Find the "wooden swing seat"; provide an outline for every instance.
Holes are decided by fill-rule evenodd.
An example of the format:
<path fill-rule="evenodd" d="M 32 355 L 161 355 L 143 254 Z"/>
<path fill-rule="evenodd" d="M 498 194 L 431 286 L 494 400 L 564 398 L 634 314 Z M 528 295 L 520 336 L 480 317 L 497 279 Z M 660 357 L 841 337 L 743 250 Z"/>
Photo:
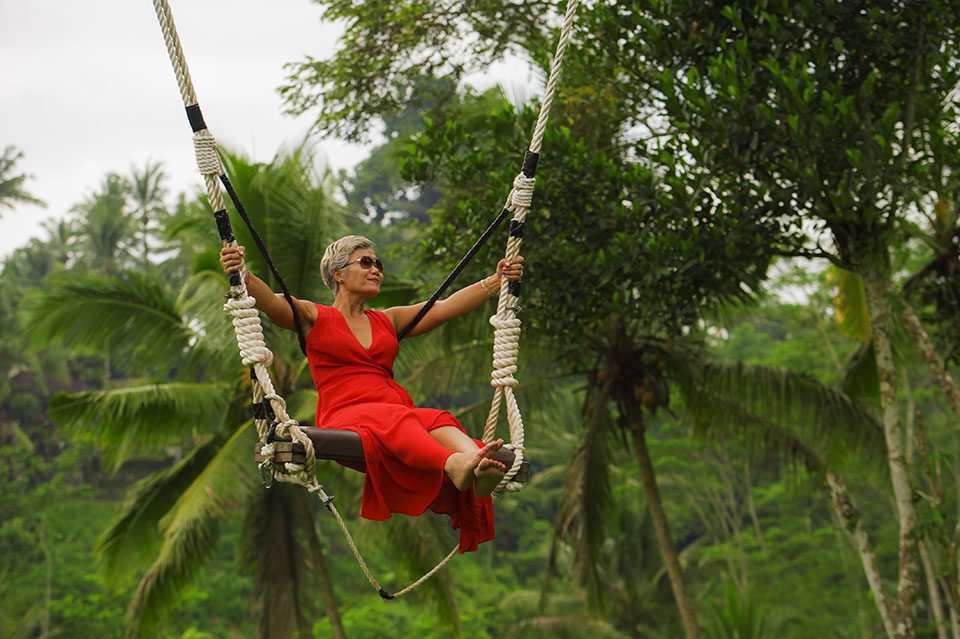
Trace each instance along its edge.
<path fill-rule="evenodd" d="M 300 427 L 301 431 L 309 437 L 313 444 L 317 459 L 349 463 L 354 468 L 363 472 L 365 461 L 361 440 L 358 434 L 352 431 L 311 427 Z M 306 455 L 303 445 L 290 442 L 276 442 L 274 461 L 278 463 L 305 463 Z M 514 451 L 504 448 L 496 453 L 496 459 L 504 464 L 509 469 L 515 458 Z M 513 481 L 525 483 L 529 480 L 529 462 L 524 459 Z M 260 450 L 262 444 L 258 442 L 255 447 L 255 458 L 258 463 L 264 460 Z"/>

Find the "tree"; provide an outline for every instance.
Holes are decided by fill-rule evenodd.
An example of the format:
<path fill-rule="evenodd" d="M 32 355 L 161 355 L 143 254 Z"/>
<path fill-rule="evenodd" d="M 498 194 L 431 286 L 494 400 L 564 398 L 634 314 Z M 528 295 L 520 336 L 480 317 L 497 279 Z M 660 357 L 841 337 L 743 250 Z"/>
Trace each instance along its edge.
<path fill-rule="evenodd" d="M 917 514 L 902 445 L 904 433 L 898 410 L 896 372 L 891 349 L 890 249 L 899 240 L 900 222 L 922 194 L 938 191 L 937 152 L 951 146 L 944 132 L 953 114 L 941 108 L 942 99 L 955 83 L 955 62 L 956 20 L 938 20 L 939 5 L 792 4 L 769 1 L 750 13 L 731 5 L 673 4 L 669 12 L 653 4 L 620 16 L 624 29 L 641 28 L 649 37 L 625 46 L 624 55 L 649 58 L 654 71 L 647 86 L 662 99 L 672 129 L 675 152 L 689 154 L 712 176 L 718 198 L 738 203 L 754 217 L 778 217 L 799 233 L 805 226 L 812 232 L 807 251 L 861 274 L 870 312 L 890 475 L 900 528 L 897 596 L 888 600 L 891 637 L 913 637 L 920 577 L 917 540 Z M 819 243 L 819 232 L 828 232 L 832 244 L 825 248 Z M 954 3 L 944 3 L 942 11 L 955 16 Z"/>
<path fill-rule="evenodd" d="M 111 275 L 126 264 L 133 237 L 133 220 L 128 210 L 128 190 L 126 182 L 118 175 L 110 174 L 104 180 L 99 190 L 87 196 L 84 201 L 73 207 L 72 212 L 77 218 L 77 230 L 82 238 L 87 267 L 95 271 Z"/>
<path fill-rule="evenodd" d="M 764 277 L 778 229 L 767 221 L 744 220 L 731 206 L 717 206 L 709 188 L 688 189 L 682 157 L 661 171 L 637 161 L 639 144 L 625 133 L 635 114 L 590 62 L 570 55 L 564 79 L 564 97 L 555 105 L 554 120 L 564 123 L 547 131 L 544 148 L 551 164 L 537 191 L 537 209 L 548 212 L 528 222 L 528 237 L 551 234 L 551 242 L 528 243 L 524 248 L 537 289 L 523 301 L 540 329 L 558 341 L 578 367 L 585 361 L 607 358 L 607 351 L 596 352 L 583 338 L 584 333 L 597 332 L 611 315 L 641 320 L 654 333 L 673 334 L 694 323 L 701 308 L 750 298 Z M 332 11 L 351 20 L 352 29 L 334 60 L 302 66 L 299 82 L 285 88 L 289 100 L 302 110 L 316 105 L 309 94 L 314 84 L 334 85 L 324 98 L 325 113 L 317 124 L 355 133 L 372 118 L 398 110 L 411 69 L 409 59 L 444 59 L 445 47 L 466 28 L 478 42 L 472 61 L 496 55 L 517 44 L 525 48 L 524 54 L 542 64 L 548 57 L 550 31 L 524 12 L 531 8 L 499 3 L 451 7 L 427 2 L 416 9 L 417 30 L 385 33 L 393 46 L 369 61 L 360 80 L 347 82 L 345 63 L 362 54 L 368 44 L 358 36 L 379 30 L 379 13 L 390 13 L 386 8 L 367 13 L 338 5 Z M 406 161 L 407 175 L 419 183 L 435 185 L 445 196 L 431 212 L 433 223 L 424 254 L 449 264 L 463 250 L 462 228 L 478 234 L 501 204 L 503 192 L 490 188 L 491 184 L 510 185 L 516 168 L 515 159 L 528 141 L 535 113 L 531 105 L 515 108 L 494 90 L 478 97 L 468 91 L 431 112 Z M 672 580 L 690 637 L 698 631 L 676 570 Z M 463 69 L 455 60 L 441 69 L 456 80 Z M 676 553 L 671 542 L 661 537 L 661 548 L 667 558 Z M 505 12 L 519 13 L 507 30 L 502 27 Z M 477 258 L 484 263 L 492 253 L 487 248 Z M 444 14 L 445 24 L 435 24 L 431 18 Z M 340 124 L 331 123 L 331 113 L 341 114 Z M 378 83 L 365 84 L 367 71 Z"/>
<path fill-rule="evenodd" d="M 133 208 L 132 214 L 138 219 L 140 225 L 142 261 L 144 268 L 149 264 L 149 256 L 150 252 L 149 239 L 153 231 L 153 224 L 160 221 L 165 212 L 164 199 L 166 191 L 163 185 L 166 176 L 161 163 L 148 161 L 142 168 L 132 167 L 127 182 L 127 187 Z"/>
<path fill-rule="evenodd" d="M 16 174 L 15 169 L 16 165 L 23 157 L 23 153 L 12 146 L 6 146 L 0 154 L 0 208 L 12 209 L 16 203 L 22 203 L 45 206 L 44 202 L 25 190 L 24 184 L 30 176 L 24 173 Z"/>
<path fill-rule="evenodd" d="M 103 445 L 114 467 L 131 456 L 172 444 L 187 444 L 188 452 L 180 459 L 134 486 L 124 509 L 105 532 L 98 547 L 103 574 L 115 582 L 145 568 L 129 612 L 130 629 L 139 636 L 147 635 L 216 549 L 220 523 L 234 507 L 245 507 L 245 556 L 258 585 L 257 596 L 262 607 L 261 634 L 265 637 L 285 637 L 295 630 L 306 633 L 313 596 L 312 579 L 328 574 L 323 566 L 323 552 L 306 497 L 286 486 L 263 494 L 251 469 L 250 456 L 255 436 L 247 413 L 247 394 L 242 376 L 237 376 L 231 336 L 214 300 L 227 285 L 219 268 L 202 260 L 177 294 L 153 275 L 118 271 L 106 276 L 68 272 L 49 280 L 41 291 L 35 291 L 29 310 L 32 336 L 36 344 L 63 343 L 80 352 L 110 351 L 127 369 L 141 376 L 115 388 L 57 395 L 49 409 L 57 423 Z M 264 232 L 291 286 L 308 294 L 320 286 L 318 269 L 305 267 L 316 263 L 331 231 L 339 232 L 339 211 L 326 196 L 303 153 L 278 157 L 272 165 L 256 165 L 234 155 L 226 158 L 251 216 Z M 277 388 L 296 404 L 295 391 L 309 382 L 290 339 L 272 341 L 279 352 L 275 365 Z M 108 202 L 119 202 L 119 180 L 108 179 Z M 336 617 L 336 603 L 327 599 L 328 615 Z M 108 209 L 98 197 L 89 210 Z M 151 381 L 158 373 L 171 376 L 168 381 Z M 310 570 L 298 562 L 301 558 L 312 564 Z M 327 586 L 320 593 L 333 594 Z"/>

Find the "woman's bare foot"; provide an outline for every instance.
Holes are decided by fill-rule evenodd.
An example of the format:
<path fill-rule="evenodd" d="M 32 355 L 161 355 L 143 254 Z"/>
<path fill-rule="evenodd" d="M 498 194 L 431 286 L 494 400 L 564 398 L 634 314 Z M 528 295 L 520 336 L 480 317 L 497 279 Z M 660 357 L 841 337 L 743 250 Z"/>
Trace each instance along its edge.
<path fill-rule="evenodd" d="M 491 494 L 505 474 L 506 468 L 503 463 L 495 459 L 484 457 L 473 471 L 476 477 L 474 488 L 476 496 L 486 496 Z"/>
<path fill-rule="evenodd" d="M 491 462 L 504 466 L 491 458 L 503 445 L 503 440 L 499 439 L 473 451 L 467 452 L 455 452 L 449 455 L 444 466 L 445 471 L 458 490 L 466 492 L 473 484 L 475 479 L 486 478 L 490 473 Z M 500 470 L 501 477 L 505 470 Z M 485 494 L 490 494 L 491 489 Z"/>

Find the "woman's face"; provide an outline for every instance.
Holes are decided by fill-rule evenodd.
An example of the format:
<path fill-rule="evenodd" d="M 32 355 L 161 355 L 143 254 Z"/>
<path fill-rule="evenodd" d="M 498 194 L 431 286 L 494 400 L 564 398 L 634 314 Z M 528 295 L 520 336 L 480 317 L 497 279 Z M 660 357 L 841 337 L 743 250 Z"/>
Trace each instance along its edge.
<path fill-rule="evenodd" d="M 337 270 L 336 274 L 340 280 L 340 287 L 346 292 L 368 298 L 378 294 L 383 280 L 382 264 L 371 247 L 353 251 L 346 266 Z"/>

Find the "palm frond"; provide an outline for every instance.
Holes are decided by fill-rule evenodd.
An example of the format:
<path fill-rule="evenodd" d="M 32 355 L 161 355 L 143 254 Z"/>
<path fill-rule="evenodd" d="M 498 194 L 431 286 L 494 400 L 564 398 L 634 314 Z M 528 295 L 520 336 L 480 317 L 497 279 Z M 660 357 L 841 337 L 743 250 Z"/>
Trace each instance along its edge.
<path fill-rule="evenodd" d="M 325 246 L 344 231 L 343 210 L 327 195 L 327 184 L 315 178 L 313 159 L 304 146 L 279 155 L 268 165 L 252 163 L 238 154 L 224 152 L 224 164 L 251 221 L 257 229 L 292 294 L 306 299 L 321 294 L 324 289 L 318 267 Z M 251 267 L 268 282 L 271 278 L 263 260 L 255 253 L 251 236 L 244 226 L 238 223 L 235 228 L 239 240 L 251 249 L 247 254 Z"/>
<path fill-rule="evenodd" d="M 180 528 L 191 528 L 193 520 L 201 520 L 212 517 L 223 517 L 245 499 L 256 480 L 253 452 L 257 436 L 251 420 L 239 426 L 223 444 L 185 490 L 166 516 L 160 522 L 164 536 L 175 535 Z"/>
<path fill-rule="evenodd" d="M 109 353 L 111 357 L 128 356 L 130 366 L 135 370 L 144 368 L 141 358 L 156 362 L 169 363 L 182 354 L 189 344 L 190 330 L 184 323 L 172 295 L 161 286 L 157 279 L 131 273 L 109 277 L 103 277 L 66 271 L 56 274 L 45 281 L 44 286 L 33 289 L 26 302 L 27 314 L 25 324 L 31 344 L 40 347 L 52 344 L 64 344 L 79 352 L 91 354 Z"/>
<path fill-rule="evenodd" d="M 318 401 L 318 392 L 314 389 L 301 389 L 293 393 L 288 396 L 286 402 L 288 414 L 302 424 L 312 425 L 315 421 Z"/>
<path fill-rule="evenodd" d="M 138 585 L 127 612 L 128 635 L 141 639 L 157 636 L 157 628 L 166 614 L 181 597 L 186 587 L 195 579 L 202 569 L 214 556 L 219 538 L 219 520 L 211 516 L 191 520 L 188 525 L 179 527 L 173 534 L 164 537 L 162 548 L 152 565 Z"/>
<path fill-rule="evenodd" d="M 422 516 L 418 518 L 395 517 L 389 521 L 387 538 L 392 550 L 391 554 L 410 577 L 418 578 L 434 567 L 449 551 L 453 544 L 445 518 Z M 441 622 L 449 625 L 451 636 L 460 637 L 463 631 L 460 621 L 459 609 L 453 587 L 453 573 L 449 570 L 442 570 L 420 587 L 420 596 L 431 600 L 435 603 L 438 616 Z"/>
<path fill-rule="evenodd" d="M 688 410 L 701 414 L 712 412 L 711 420 L 715 427 L 725 426 L 736 430 L 739 416 L 737 411 L 720 412 L 709 408 L 712 399 L 720 398 L 739 405 L 746 410 L 778 423 L 806 429 L 812 435 L 837 445 L 869 450 L 882 450 L 882 430 L 873 412 L 839 390 L 823 384 L 810 375 L 794 372 L 777 367 L 711 360 L 701 356 L 685 354 L 677 348 L 667 354 L 672 379 L 677 383 L 685 397 Z"/>
<path fill-rule="evenodd" d="M 247 422 L 236 429 L 226 441 L 218 447 L 159 522 L 164 544 L 153 564 L 139 584 L 128 612 L 128 617 L 131 633 L 139 637 L 147 636 L 166 612 L 179 598 L 185 586 L 195 578 L 203 564 L 212 557 L 218 538 L 218 522 L 247 498 L 252 487 L 254 473 L 250 471 L 252 451 L 256 436 L 251 423 Z"/>
<path fill-rule="evenodd" d="M 563 499 L 559 505 L 555 535 L 568 539 L 573 549 L 573 561 L 579 582 L 586 587 L 590 606 L 595 609 L 603 606 L 603 584 L 599 568 L 603 543 L 606 538 L 606 526 L 613 503 L 610 480 L 610 463 L 612 455 L 609 437 L 613 430 L 608 405 L 609 397 L 607 384 L 590 388 L 583 406 L 586 429 L 581 444 L 572 461 L 567 475 Z"/>
<path fill-rule="evenodd" d="M 228 287 L 228 280 L 222 271 L 203 270 L 188 277 L 181 288 L 176 302 L 191 330 L 191 351 L 205 351 L 209 353 L 231 353 L 237 350 L 236 341 L 230 315 L 223 311 L 224 294 Z M 225 365 L 235 366 L 235 362 L 222 357 Z"/>
<path fill-rule="evenodd" d="M 876 364 L 875 352 L 872 338 L 860 344 L 849 356 L 845 362 L 839 386 L 844 393 L 851 397 L 875 407 L 879 405 L 880 390 L 879 385 L 879 377 Z"/>
<path fill-rule="evenodd" d="M 194 449 L 185 457 L 170 467 L 155 473 L 137 482 L 130 490 L 121 510 L 98 539 L 95 548 L 100 572 L 109 583 L 118 585 L 134 573 L 146 567 L 161 546 L 162 540 L 159 523 L 214 456 L 223 442 L 222 438 L 214 437 Z"/>
<path fill-rule="evenodd" d="M 198 432 L 208 432 L 219 424 L 233 394 L 231 389 L 227 384 L 208 383 L 165 382 L 152 384 L 144 384 L 107 390 L 60 393 L 52 398 L 48 409 L 51 417 L 58 426 L 104 446 L 115 468 L 134 455 L 156 450 L 160 446 L 180 441 L 186 436 Z"/>

